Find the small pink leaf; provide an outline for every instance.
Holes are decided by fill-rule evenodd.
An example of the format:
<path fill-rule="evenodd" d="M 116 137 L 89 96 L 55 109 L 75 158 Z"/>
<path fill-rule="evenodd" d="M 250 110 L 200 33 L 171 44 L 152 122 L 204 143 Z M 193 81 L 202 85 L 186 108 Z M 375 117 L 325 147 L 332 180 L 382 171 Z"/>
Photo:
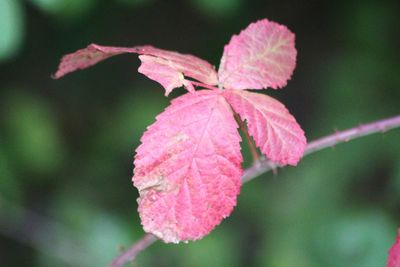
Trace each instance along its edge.
<path fill-rule="evenodd" d="M 296 165 L 302 156 L 306 145 L 306 139 L 303 131 L 294 118 L 288 111 L 282 103 L 275 99 L 266 95 L 246 91 L 232 90 L 225 90 L 223 94 L 233 108 L 240 116 L 242 120 L 246 120 L 249 132 L 253 137 L 257 145 L 265 156 L 274 162 L 284 165 L 288 164 L 292 165 Z"/>
<path fill-rule="evenodd" d="M 186 94 L 172 101 L 171 105 L 162 113 L 157 116 L 157 121 L 149 127 L 141 139 L 142 144 L 136 150 L 134 175 L 132 179 L 139 192 L 139 212 L 144 229 L 166 242 L 175 242 L 200 239 L 207 234 L 226 217 L 230 214 L 236 203 L 236 198 L 240 190 L 242 169 L 241 168 L 242 157 L 240 151 L 240 137 L 237 131 L 237 126 L 230 107 L 219 91 L 202 90 L 190 94 Z"/>
<path fill-rule="evenodd" d="M 400 267 L 400 231 L 399 229 L 398 234 L 396 240 L 392 247 L 390 248 L 386 266 L 389 267 Z"/>
<path fill-rule="evenodd" d="M 219 81 L 224 88 L 231 89 L 261 89 L 269 87 L 276 89 L 283 87 L 291 76 L 295 67 L 297 54 L 294 43 L 294 34 L 282 25 L 263 19 L 250 25 L 238 35 L 234 35 L 231 39 L 228 45 L 225 46 L 218 73 L 219 77 Z"/>
<path fill-rule="evenodd" d="M 125 53 L 134 53 L 143 55 L 152 56 L 154 59 L 145 58 L 145 67 L 142 63 L 142 72 L 151 79 L 155 80 L 164 86 L 168 94 L 172 89 L 184 85 L 189 91 L 194 89 L 189 80 L 181 80 L 180 77 L 184 75 L 210 85 L 217 85 L 217 75 L 215 69 L 206 61 L 192 55 L 182 54 L 176 52 L 159 49 L 151 46 L 138 46 L 130 48 L 109 47 L 92 44 L 85 48 L 64 56 L 61 61 L 57 71 L 54 76 L 57 79 L 71 72 L 81 69 L 87 68 L 101 61 L 113 56 Z M 159 77 L 156 70 L 149 75 L 151 65 L 156 66 L 161 72 Z M 170 73 L 172 77 L 166 77 Z"/>

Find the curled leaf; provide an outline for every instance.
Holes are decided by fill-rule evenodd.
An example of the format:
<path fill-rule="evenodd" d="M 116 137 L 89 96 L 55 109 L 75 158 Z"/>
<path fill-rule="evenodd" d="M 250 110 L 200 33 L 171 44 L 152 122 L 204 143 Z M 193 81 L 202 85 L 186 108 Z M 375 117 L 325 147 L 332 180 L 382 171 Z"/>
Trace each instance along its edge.
<path fill-rule="evenodd" d="M 74 71 L 84 69 L 94 65 L 110 57 L 125 53 L 138 53 L 137 47 L 129 48 L 110 47 L 102 46 L 94 44 L 91 44 L 85 48 L 81 49 L 69 54 L 63 56 L 59 65 L 57 71 L 54 75 L 54 78 L 58 79 L 67 74 Z"/>
<path fill-rule="evenodd" d="M 267 158 L 282 165 L 290 164 L 291 165 L 296 165 L 304 153 L 306 143 L 306 139 L 303 131 L 294 118 L 285 107 L 282 103 L 275 99 L 266 95 L 246 91 L 232 90 L 224 90 L 224 96 L 235 111 L 240 115 L 241 119 L 247 121 L 248 129 L 250 134 L 254 139 L 256 144 Z"/>
<path fill-rule="evenodd" d="M 213 85 L 217 84 L 217 75 L 212 65 L 206 61 L 192 55 L 185 54 L 156 48 L 151 46 L 138 46 L 130 48 L 101 46 L 96 44 L 92 44 L 85 48 L 64 56 L 61 61 L 57 71 L 54 76 L 57 79 L 69 73 L 80 69 L 84 69 L 94 65 L 110 57 L 125 53 L 133 53 L 143 55 L 147 55 L 148 57 L 141 58 L 142 64 L 139 71 L 151 79 L 155 80 L 164 86 L 168 94 L 173 89 L 183 85 L 191 92 L 193 87 L 189 80 L 183 79 L 183 75 L 197 80 L 206 84 Z M 159 70 L 150 71 L 151 68 L 155 68 Z"/>
<path fill-rule="evenodd" d="M 133 184 L 138 188 L 140 196 L 138 200 L 140 217 L 145 231 L 153 234 L 166 242 L 175 242 L 200 239 L 207 234 L 226 217 L 230 214 L 236 203 L 236 198 L 240 190 L 242 169 L 241 168 L 242 157 L 240 151 L 240 139 L 230 106 L 222 96 L 220 91 L 203 90 L 184 95 L 172 101 L 171 105 L 162 113 L 157 116 L 157 121 L 147 129 L 141 140 L 142 144 L 136 150 Z"/>
<path fill-rule="evenodd" d="M 160 83 L 164 87 L 166 91 L 165 95 L 168 96 L 169 93 L 175 88 L 181 87 L 185 85 L 190 93 L 194 91 L 193 85 L 189 82 L 185 80 L 183 74 L 172 67 L 169 66 L 167 61 L 161 58 L 159 58 L 152 56 L 142 55 L 138 57 L 142 63 L 139 68 L 138 71 L 151 79 L 156 81 Z"/>
<path fill-rule="evenodd" d="M 294 42 L 295 38 L 293 33 L 284 26 L 264 19 L 250 25 L 238 35 L 234 35 L 231 39 L 228 45 L 225 46 L 218 73 L 220 83 L 224 88 L 231 89 L 261 89 L 269 87 L 276 89 L 283 87 L 291 76 L 295 67 L 297 53 Z"/>
<path fill-rule="evenodd" d="M 169 62 L 170 66 L 181 72 L 186 76 L 192 78 L 209 85 L 215 85 L 218 83 L 217 74 L 214 68 L 211 64 L 204 60 L 192 55 L 188 54 L 182 54 L 177 52 L 165 50 L 157 48 L 150 46 L 141 46 L 137 48 L 141 49 L 140 50 L 139 54 L 149 55 L 165 59 Z"/>

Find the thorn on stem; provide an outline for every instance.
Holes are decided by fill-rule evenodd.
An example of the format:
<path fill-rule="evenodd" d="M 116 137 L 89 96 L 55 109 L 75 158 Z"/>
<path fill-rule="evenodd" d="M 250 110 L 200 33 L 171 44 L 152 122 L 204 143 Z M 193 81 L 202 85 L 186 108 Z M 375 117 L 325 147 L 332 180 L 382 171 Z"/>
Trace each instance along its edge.
<path fill-rule="evenodd" d="M 117 247 L 119 253 L 123 253 L 126 249 L 124 245 L 118 245 L 118 249 Z"/>
<path fill-rule="evenodd" d="M 279 165 L 269 160 L 266 161 L 267 164 L 270 168 L 274 176 L 277 176 L 278 172 L 278 169 Z M 258 163 L 261 164 L 261 162 Z"/>

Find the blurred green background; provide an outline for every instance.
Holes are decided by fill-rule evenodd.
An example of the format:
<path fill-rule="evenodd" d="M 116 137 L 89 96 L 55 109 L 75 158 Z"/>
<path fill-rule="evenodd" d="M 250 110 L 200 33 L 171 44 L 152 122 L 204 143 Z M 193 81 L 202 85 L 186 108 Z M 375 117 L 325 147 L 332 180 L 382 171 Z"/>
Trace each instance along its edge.
<path fill-rule="evenodd" d="M 286 25 L 297 34 L 298 64 L 292 79 L 283 90 L 265 92 L 284 102 L 303 127 L 309 140 L 365 122 L 400 114 L 400 41 L 399 4 L 393 1 L 306 1 L 192 0 L 183 1 L 137 0 L 0 0 L 0 266 L 105 266 L 124 248 L 143 235 L 136 209 L 137 192 L 131 184 L 133 153 L 144 130 L 168 104 L 168 100 L 184 92 L 180 90 L 167 99 L 160 85 L 137 73 L 138 58 L 131 55 L 117 57 L 83 72 L 78 72 L 57 81 L 51 79 L 61 56 L 94 42 L 105 45 L 126 46 L 145 44 L 197 55 L 217 65 L 224 46 L 232 35 L 258 19 L 267 18 Z M 265 174 L 244 186 L 233 214 L 204 239 L 187 244 L 167 245 L 159 242 L 138 256 L 137 266 L 258 266 L 278 267 L 335 266 L 369 267 L 384 266 L 388 249 L 394 240 L 396 229 L 400 224 L 400 134 L 399 129 L 383 134 L 378 134 L 353 141 L 306 157 L 298 166 L 279 170 L 277 175 Z M 250 157 L 244 148 L 246 160 Z"/>

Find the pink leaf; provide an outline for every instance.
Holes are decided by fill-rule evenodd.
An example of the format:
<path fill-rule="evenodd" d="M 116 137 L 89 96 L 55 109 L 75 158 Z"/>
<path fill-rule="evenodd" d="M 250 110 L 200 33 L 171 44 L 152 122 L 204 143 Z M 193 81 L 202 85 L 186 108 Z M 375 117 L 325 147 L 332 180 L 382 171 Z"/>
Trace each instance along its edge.
<path fill-rule="evenodd" d="M 295 67 L 297 54 L 294 43 L 294 34 L 282 25 L 263 19 L 250 25 L 238 35 L 234 35 L 231 39 L 228 45 L 225 46 L 218 73 L 220 82 L 222 86 L 228 89 L 261 89 L 269 87 L 276 89 L 283 87 L 291 76 Z"/>
<path fill-rule="evenodd" d="M 266 95 L 246 91 L 232 90 L 225 90 L 223 94 L 235 111 L 240 115 L 241 119 L 247 121 L 248 130 L 263 154 L 269 159 L 280 164 L 284 165 L 288 164 L 292 165 L 296 165 L 302 156 L 306 145 L 306 139 L 303 131 L 294 118 L 288 111 L 282 103 L 275 99 Z"/>
<path fill-rule="evenodd" d="M 396 240 L 392 247 L 390 248 L 386 266 L 389 267 L 400 267 L 400 231 L 399 229 L 398 234 Z"/>
<path fill-rule="evenodd" d="M 173 89 L 180 86 L 185 85 L 189 91 L 193 89 L 192 84 L 187 80 L 178 81 L 177 77 L 184 75 L 210 85 L 217 85 L 217 74 L 213 67 L 206 61 L 192 55 L 182 54 L 176 52 L 159 49 L 151 46 L 138 46 L 130 48 L 109 47 L 92 44 L 85 48 L 64 56 L 61 61 L 58 69 L 54 76 L 57 79 L 71 72 L 81 69 L 87 68 L 101 61 L 113 56 L 125 53 L 133 53 L 151 56 L 155 59 L 145 58 L 145 66 L 142 67 L 142 73 L 163 85 L 168 93 Z M 161 77 L 158 76 L 156 71 L 149 74 L 149 68 L 151 65 L 156 66 L 161 72 Z M 170 78 L 166 77 L 168 73 L 172 75 Z"/>
<path fill-rule="evenodd" d="M 202 90 L 190 94 L 186 94 L 172 101 L 171 105 L 162 113 L 157 116 L 157 121 L 149 127 L 141 139 L 142 143 L 136 150 L 134 175 L 133 179 L 134 185 L 138 188 L 140 196 L 138 200 L 140 217 L 145 231 L 152 233 L 166 242 L 175 242 L 200 239 L 207 234 L 226 217 L 230 214 L 236 203 L 236 198 L 240 190 L 242 169 L 241 168 L 242 157 L 240 151 L 240 137 L 237 131 L 237 125 L 232 115 L 231 108 L 219 91 Z"/>
<path fill-rule="evenodd" d="M 129 48 L 108 47 L 92 44 L 84 48 L 76 51 L 76 52 L 68 54 L 62 57 L 61 61 L 58 67 L 58 69 L 54 76 L 57 79 L 69 73 L 80 69 L 84 69 L 96 64 L 101 61 L 113 56 L 125 53 L 138 53 L 137 47 Z"/>

